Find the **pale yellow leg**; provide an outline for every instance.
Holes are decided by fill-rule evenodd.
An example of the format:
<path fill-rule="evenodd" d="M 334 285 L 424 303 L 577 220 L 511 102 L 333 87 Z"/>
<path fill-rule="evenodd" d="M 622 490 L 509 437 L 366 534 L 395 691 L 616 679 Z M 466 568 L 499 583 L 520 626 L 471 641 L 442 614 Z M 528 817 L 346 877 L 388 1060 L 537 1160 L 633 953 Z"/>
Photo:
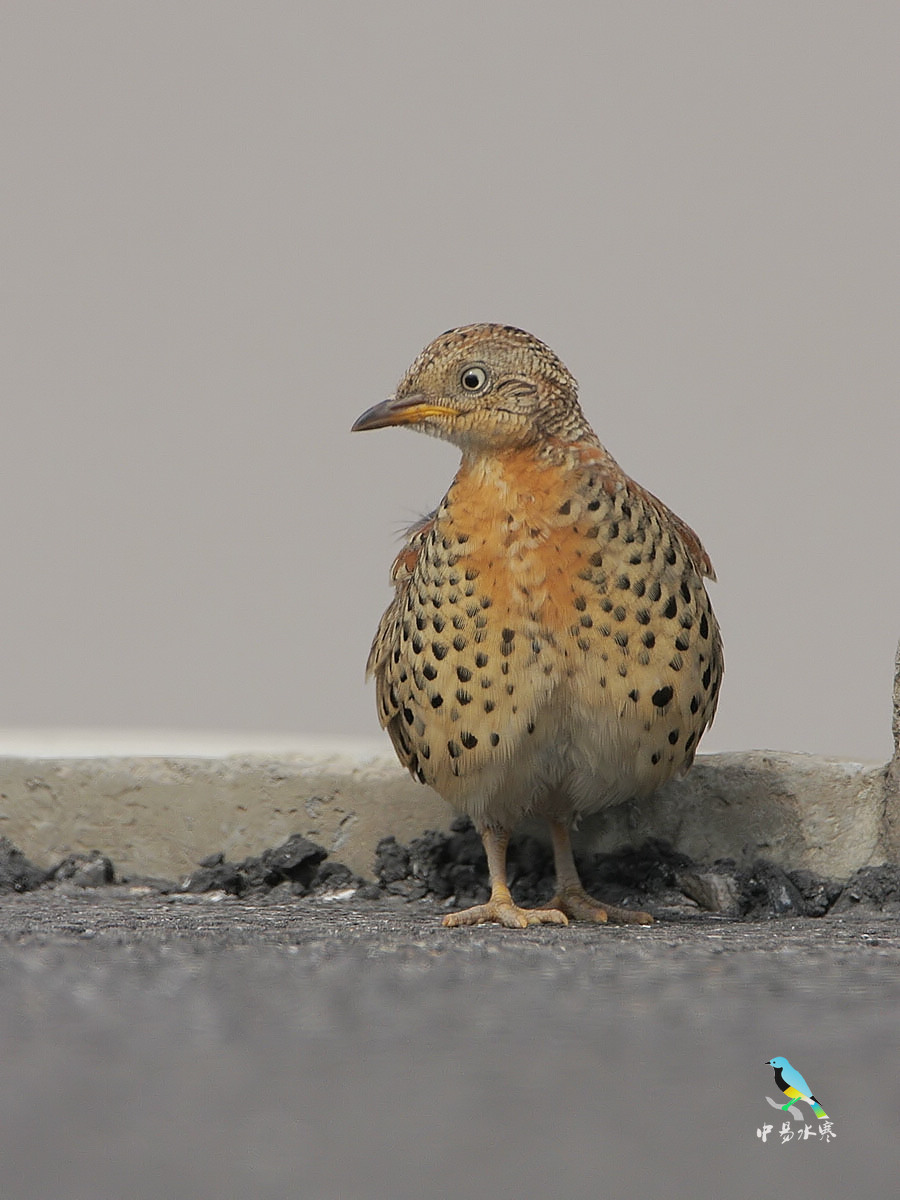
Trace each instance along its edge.
<path fill-rule="evenodd" d="M 619 924 L 650 924 L 654 919 L 649 913 L 621 908 L 596 900 L 586 892 L 580 880 L 574 861 L 569 827 L 563 822 L 549 821 L 550 826 L 557 880 L 557 892 L 549 902 L 551 909 L 563 911 L 570 919 Z"/>
<path fill-rule="evenodd" d="M 508 928 L 525 928 L 530 925 L 541 924 L 567 925 L 568 921 L 563 912 L 553 907 L 542 909 L 524 909 L 514 903 L 506 882 L 506 858 L 509 834 L 505 831 L 486 827 L 480 832 L 487 857 L 491 886 L 491 895 L 488 902 L 444 917 L 443 924 L 450 927 L 488 923 L 497 923 Z"/>

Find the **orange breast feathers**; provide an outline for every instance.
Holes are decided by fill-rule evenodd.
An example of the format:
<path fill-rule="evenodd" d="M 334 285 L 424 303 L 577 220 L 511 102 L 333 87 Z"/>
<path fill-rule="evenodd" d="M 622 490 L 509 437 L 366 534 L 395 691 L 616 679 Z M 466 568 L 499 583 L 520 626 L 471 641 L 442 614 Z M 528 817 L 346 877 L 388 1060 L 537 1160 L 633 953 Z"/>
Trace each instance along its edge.
<path fill-rule="evenodd" d="M 589 552 L 587 538 L 575 518 L 580 501 L 577 494 L 580 472 L 573 457 L 566 461 L 536 459 L 533 453 L 521 452 L 463 462 L 438 516 L 439 525 L 452 536 L 466 536 L 465 562 L 479 572 L 479 591 L 490 596 L 492 604 L 500 611 L 521 612 L 526 618 L 552 627 L 571 606 L 574 564 Z"/>

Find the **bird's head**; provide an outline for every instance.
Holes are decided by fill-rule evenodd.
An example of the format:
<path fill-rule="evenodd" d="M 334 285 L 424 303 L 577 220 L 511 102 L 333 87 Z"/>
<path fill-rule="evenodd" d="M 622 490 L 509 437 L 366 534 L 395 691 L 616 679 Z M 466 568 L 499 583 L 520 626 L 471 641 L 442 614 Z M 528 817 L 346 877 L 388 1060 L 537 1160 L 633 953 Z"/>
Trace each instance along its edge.
<path fill-rule="evenodd" d="M 783 1068 L 789 1066 L 788 1060 L 781 1056 L 777 1056 L 772 1059 L 767 1061 L 765 1065 L 770 1065 L 776 1068 Z"/>
<path fill-rule="evenodd" d="M 423 350 L 401 380 L 394 396 L 366 411 L 353 425 L 354 432 L 401 424 L 453 442 L 466 453 L 489 453 L 536 444 L 549 439 L 571 442 L 594 437 L 578 403 L 576 381 L 556 355 L 544 343 L 518 328 L 495 324 L 475 324 L 444 333 Z"/>

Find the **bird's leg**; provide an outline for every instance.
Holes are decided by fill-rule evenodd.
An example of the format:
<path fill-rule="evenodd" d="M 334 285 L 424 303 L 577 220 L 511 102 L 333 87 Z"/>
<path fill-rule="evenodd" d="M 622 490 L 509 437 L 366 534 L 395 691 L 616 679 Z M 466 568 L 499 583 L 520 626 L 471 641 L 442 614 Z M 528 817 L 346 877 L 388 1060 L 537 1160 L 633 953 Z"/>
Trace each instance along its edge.
<path fill-rule="evenodd" d="M 782 1110 L 788 1110 L 802 1097 L 798 1096 L 791 1099 L 789 1103 L 781 1106 Z"/>
<path fill-rule="evenodd" d="M 573 856 L 569 826 L 562 821 L 550 821 L 557 883 L 556 893 L 549 903 L 551 908 L 560 910 L 572 919 L 618 924 L 649 924 L 653 922 L 652 916 L 645 912 L 620 908 L 597 900 L 586 892 L 579 877 Z"/>
<path fill-rule="evenodd" d="M 443 920 L 443 924 L 450 927 L 488 923 L 497 923 L 508 928 L 523 928 L 535 924 L 553 924 L 564 925 L 568 923 L 566 916 L 560 911 L 552 907 L 544 909 L 523 909 L 513 902 L 506 880 L 506 859 L 509 834 L 507 830 L 485 827 L 480 831 L 487 858 L 491 885 L 491 896 L 487 903 L 448 915 Z"/>

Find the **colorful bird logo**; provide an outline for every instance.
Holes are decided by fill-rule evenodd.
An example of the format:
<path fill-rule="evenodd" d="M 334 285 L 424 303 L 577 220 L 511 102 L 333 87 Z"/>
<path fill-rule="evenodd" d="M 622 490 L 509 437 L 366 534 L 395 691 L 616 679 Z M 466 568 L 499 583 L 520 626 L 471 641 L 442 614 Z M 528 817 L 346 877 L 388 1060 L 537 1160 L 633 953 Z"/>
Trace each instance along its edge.
<path fill-rule="evenodd" d="M 819 1103 L 805 1079 L 790 1063 L 786 1058 L 779 1056 L 767 1061 L 766 1065 L 770 1065 L 774 1068 L 776 1084 L 788 1099 L 788 1103 L 780 1106 L 783 1110 L 790 1110 L 797 1101 L 802 1099 L 811 1105 L 813 1112 L 819 1120 L 827 1117 L 826 1113 Z"/>

